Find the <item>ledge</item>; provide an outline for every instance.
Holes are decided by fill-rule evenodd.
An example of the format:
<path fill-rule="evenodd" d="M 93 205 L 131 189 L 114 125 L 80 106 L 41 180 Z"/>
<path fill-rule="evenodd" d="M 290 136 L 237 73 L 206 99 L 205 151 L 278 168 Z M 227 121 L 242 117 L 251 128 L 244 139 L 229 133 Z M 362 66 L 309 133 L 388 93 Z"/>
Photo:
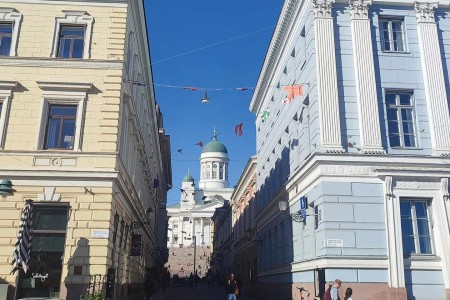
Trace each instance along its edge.
<path fill-rule="evenodd" d="M 92 83 L 85 83 L 63 82 L 50 82 L 38 81 L 37 84 L 42 90 L 47 91 L 60 91 L 81 92 L 86 93 L 93 87 Z"/>

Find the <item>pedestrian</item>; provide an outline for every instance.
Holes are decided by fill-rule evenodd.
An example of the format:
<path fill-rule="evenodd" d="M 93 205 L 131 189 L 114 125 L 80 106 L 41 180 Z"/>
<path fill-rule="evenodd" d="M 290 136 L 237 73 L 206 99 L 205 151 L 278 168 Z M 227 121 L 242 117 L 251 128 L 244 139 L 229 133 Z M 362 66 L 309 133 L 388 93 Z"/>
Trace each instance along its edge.
<path fill-rule="evenodd" d="M 238 289 L 237 284 L 234 278 L 234 274 L 232 273 L 230 273 L 229 277 L 226 283 L 225 290 L 226 290 L 227 300 L 237 300 L 235 296 L 239 293 Z"/>
<path fill-rule="evenodd" d="M 332 286 L 330 293 L 331 295 L 331 300 L 340 300 L 339 295 L 339 288 L 340 288 L 342 283 L 340 279 L 336 279 L 334 282 L 333 288 Z"/>
<path fill-rule="evenodd" d="M 345 292 L 344 300 L 352 300 L 352 290 L 351 288 L 347 288 Z"/>

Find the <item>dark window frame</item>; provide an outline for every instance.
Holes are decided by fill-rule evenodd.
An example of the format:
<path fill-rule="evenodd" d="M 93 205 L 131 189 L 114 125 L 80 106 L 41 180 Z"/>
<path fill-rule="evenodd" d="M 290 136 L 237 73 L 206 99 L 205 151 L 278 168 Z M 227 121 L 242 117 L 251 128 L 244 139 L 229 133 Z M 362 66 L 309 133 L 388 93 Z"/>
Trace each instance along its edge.
<path fill-rule="evenodd" d="M 48 106 L 45 134 L 44 137 L 44 145 L 43 149 L 46 150 L 52 149 L 67 150 L 73 150 L 74 148 L 77 124 L 76 123 L 78 111 L 78 105 L 74 104 L 54 103 L 50 103 Z M 74 127 L 73 132 L 74 142 L 70 148 L 63 148 L 61 147 L 63 135 L 63 128 L 65 120 L 74 120 Z M 55 148 L 48 147 L 48 134 L 50 122 L 51 119 L 59 119 L 60 121 L 58 142 L 58 146 Z M 75 116 L 53 115 L 51 113 L 51 108 L 57 106 L 76 107 L 76 112 Z"/>
<path fill-rule="evenodd" d="M 58 44 L 57 51 L 56 53 L 58 58 L 77 59 L 83 59 L 84 48 L 86 45 L 86 25 L 70 24 L 61 24 L 59 29 L 58 40 Z M 82 28 L 83 30 L 83 36 L 79 35 L 62 35 L 63 29 L 64 27 Z M 82 40 L 83 42 L 83 48 L 81 52 L 81 57 L 73 57 L 73 51 L 75 40 Z M 69 56 L 62 56 L 60 52 L 61 51 L 62 41 L 64 40 L 71 40 L 70 45 Z"/>

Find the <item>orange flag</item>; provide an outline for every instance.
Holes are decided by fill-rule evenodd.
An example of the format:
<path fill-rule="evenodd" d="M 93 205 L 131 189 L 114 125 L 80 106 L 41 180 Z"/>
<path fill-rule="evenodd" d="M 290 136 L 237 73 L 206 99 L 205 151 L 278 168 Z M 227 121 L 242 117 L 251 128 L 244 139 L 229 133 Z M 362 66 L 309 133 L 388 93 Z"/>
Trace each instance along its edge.
<path fill-rule="evenodd" d="M 303 94 L 303 86 L 301 85 L 294 85 L 290 86 L 284 86 L 283 89 L 288 93 L 287 97 L 283 100 L 283 102 L 285 105 L 289 104 L 293 101 L 295 97 L 304 95 Z"/>

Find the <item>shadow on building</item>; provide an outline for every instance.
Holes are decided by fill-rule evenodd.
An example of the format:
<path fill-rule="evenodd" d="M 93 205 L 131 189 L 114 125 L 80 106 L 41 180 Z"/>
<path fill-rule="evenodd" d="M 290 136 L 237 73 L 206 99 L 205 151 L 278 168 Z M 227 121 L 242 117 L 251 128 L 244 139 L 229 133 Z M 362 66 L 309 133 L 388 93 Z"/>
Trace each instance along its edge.
<path fill-rule="evenodd" d="M 64 281 L 66 289 L 66 300 L 79 300 L 82 295 L 93 292 L 91 285 L 90 263 L 89 259 L 90 255 L 90 251 L 89 240 L 85 238 L 80 238 L 77 243 L 77 246 L 73 254 L 68 261 L 68 274 Z M 97 290 L 104 287 L 96 287 Z"/>

